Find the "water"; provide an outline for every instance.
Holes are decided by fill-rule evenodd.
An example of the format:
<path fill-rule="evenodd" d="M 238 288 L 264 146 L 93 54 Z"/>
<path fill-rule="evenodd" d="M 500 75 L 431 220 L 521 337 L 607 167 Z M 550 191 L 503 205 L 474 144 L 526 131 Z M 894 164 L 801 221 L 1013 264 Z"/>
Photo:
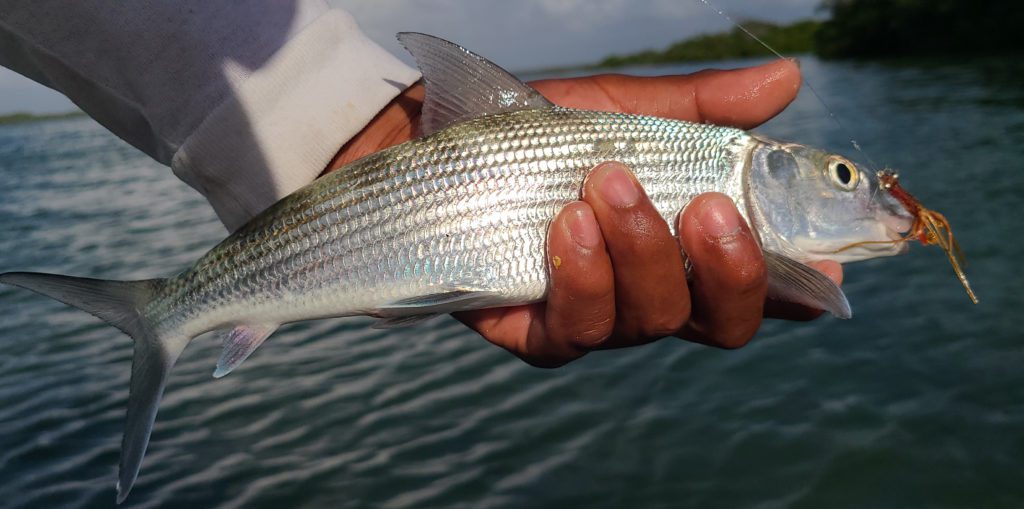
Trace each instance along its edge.
<path fill-rule="evenodd" d="M 846 290 L 856 313 L 851 322 L 825 318 L 806 324 L 767 322 L 750 347 L 728 353 L 670 339 L 638 349 L 594 353 L 560 370 L 534 370 L 477 337 L 449 318 L 409 331 L 372 331 L 366 319 L 333 320 L 286 326 L 237 371 L 221 381 L 209 377 L 220 349 L 215 337 L 202 337 L 189 347 L 172 375 L 141 476 L 126 504 L 141 507 L 1017 507 L 1024 502 L 1024 342 L 1019 331 L 1024 279 L 1013 263 L 1024 257 L 1019 211 L 1024 174 L 1020 160 L 1024 143 L 1024 66 L 1011 62 L 855 64 L 803 59 L 803 70 L 873 159 L 899 169 L 906 187 L 950 219 L 969 258 L 968 273 L 983 303 L 971 306 L 939 249 L 914 247 L 911 256 L 848 265 Z M 87 119 L 0 127 L 0 268 L 60 272 L 106 278 L 140 278 L 173 274 L 224 235 L 208 206 L 174 177 Z M 131 341 L 94 318 L 23 290 L 0 288 L 0 507 L 111 507 L 129 373 Z M 761 132 L 837 150 L 850 146 L 815 100 L 803 97 Z M 633 70 L 652 74 L 693 70 L 689 67 Z"/>

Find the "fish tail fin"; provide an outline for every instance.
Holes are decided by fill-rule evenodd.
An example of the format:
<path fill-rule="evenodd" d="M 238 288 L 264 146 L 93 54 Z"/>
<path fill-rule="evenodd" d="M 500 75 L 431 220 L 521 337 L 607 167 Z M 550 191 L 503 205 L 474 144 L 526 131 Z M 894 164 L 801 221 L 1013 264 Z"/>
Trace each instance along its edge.
<path fill-rule="evenodd" d="M 171 368 L 191 338 L 173 337 L 161 337 L 152 327 L 141 311 L 156 297 L 165 280 L 113 281 L 38 273 L 0 273 L 0 282 L 24 288 L 54 299 L 98 317 L 132 337 L 135 342 L 125 431 L 122 441 L 117 496 L 118 504 L 124 500 L 137 477 L 143 456 L 147 447 L 158 407 Z"/>

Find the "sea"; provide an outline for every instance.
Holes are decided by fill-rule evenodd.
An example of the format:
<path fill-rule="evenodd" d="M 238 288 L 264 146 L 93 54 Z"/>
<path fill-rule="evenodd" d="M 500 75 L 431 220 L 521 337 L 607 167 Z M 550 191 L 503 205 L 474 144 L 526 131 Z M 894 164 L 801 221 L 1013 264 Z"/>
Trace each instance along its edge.
<path fill-rule="evenodd" d="M 671 338 L 640 348 L 595 352 L 561 369 L 531 368 L 446 316 L 408 330 L 376 330 L 362 317 L 286 325 L 233 374 L 219 381 L 210 377 L 221 346 L 212 334 L 191 343 L 172 374 L 140 476 L 125 508 L 624 508 L 1024 508 L 1024 277 L 1015 264 L 1024 258 L 1024 64 L 1009 58 L 871 62 L 823 61 L 804 56 L 801 69 L 843 126 L 806 89 L 785 112 L 757 130 L 764 135 L 814 145 L 898 170 L 905 188 L 948 218 L 968 260 L 967 273 L 982 303 L 970 303 L 940 249 L 915 245 L 907 255 L 847 265 L 844 286 L 855 313 L 851 321 L 826 317 L 807 323 L 767 321 L 747 348 L 727 352 Z M 203 198 L 158 165 L 87 118 L 0 126 L 0 271 L 32 270 L 120 280 L 169 276 L 186 267 L 227 233 Z M 24 290 L 0 288 L 0 508 L 113 508 L 116 472 L 127 394 L 132 345 L 130 339 L 92 317 Z M 751 65 L 757 60 L 624 69 L 637 74 L 665 74 Z"/>

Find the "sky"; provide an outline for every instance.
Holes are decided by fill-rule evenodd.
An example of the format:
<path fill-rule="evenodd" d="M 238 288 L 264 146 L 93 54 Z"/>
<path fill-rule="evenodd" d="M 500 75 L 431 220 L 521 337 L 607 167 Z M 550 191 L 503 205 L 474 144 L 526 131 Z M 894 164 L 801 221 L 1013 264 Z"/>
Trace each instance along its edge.
<path fill-rule="evenodd" d="M 331 4 L 349 10 L 371 38 L 409 63 L 410 59 L 393 37 L 398 31 L 419 31 L 443 37 L 458 43 L 513 71 L 594 62 L 608 55 L 663 48 L 676 41 L 701 33 L 722 31 L 730 28 L 728 22 L 698 0 L 327 0 Z M 22 111 L 48 113 L 69 111 L 75 107 L 68 99 L 9 70 L 0 68 L 0 114 Z M 778 22 L 787 22 L 821 15 L 817 8 L 822 0 L 708 0 L 736 20 L 755 19 Z"/>

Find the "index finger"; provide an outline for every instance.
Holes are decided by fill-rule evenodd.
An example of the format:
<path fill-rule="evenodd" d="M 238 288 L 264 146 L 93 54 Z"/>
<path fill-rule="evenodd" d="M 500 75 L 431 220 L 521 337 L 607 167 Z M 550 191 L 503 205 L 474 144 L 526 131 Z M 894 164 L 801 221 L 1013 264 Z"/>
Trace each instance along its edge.
<path fill-rule="evenodd" d="M 676 119 L 752 128 L 766 121 L 781 111 L 795 99 L 801 83 L 800 68 L 794 60 L 781 59 L 754 67 L 723 71 L 709 70 L 687 75 L 677 75 L 654 77 L 639 77 L 616 74 L 608 74 L 576 78 L 535 81 L 530 84 L 555 103 L 569 107 L 651 115 Z"/>

